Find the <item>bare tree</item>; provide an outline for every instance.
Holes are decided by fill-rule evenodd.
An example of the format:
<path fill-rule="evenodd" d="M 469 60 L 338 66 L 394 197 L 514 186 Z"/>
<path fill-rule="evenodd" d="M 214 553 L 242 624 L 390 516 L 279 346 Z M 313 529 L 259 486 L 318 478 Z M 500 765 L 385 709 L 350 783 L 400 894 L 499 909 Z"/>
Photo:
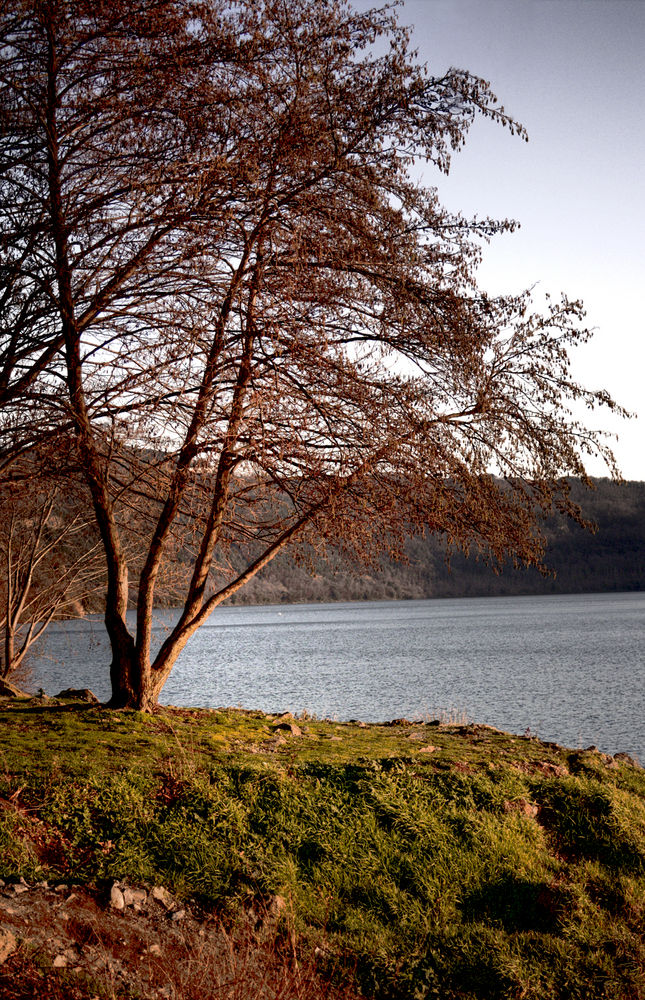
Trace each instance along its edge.
<path fill-rule="evenodd" d="M 45 470 L 32 453 L 28 462 L 23 460 L 13 465 L 11 478 L 6 477 L 0 484 L 0 677 L 6 680 L 22 666 L 29 651 L 53 620 L 83 616 L 87 602 L 103 592 L 105 587 L 104 560 L 87 497 L 83 496 L 82 482 L 73 483 L 59 471 Z M 55 454 L 59 462 L 63 457 L 63 448 Z"/>
<path fill-rule="evenodd" d="M 106 625 L 112 648 L 112 705 L 151 709 L 185 643 L 211 612 L 287 546 L 337 546 L 350 558 L 367 558 L 384 547 L 397 554 L 406 531 L 439 531 L 450 545 L 477 549 L 495 561 L 540 562 L 539 516 L 554 506 L 577 518 L 562 476 L 584 476 L 585 454 L 612 455 L 569 411 L 573 401 L 614 406 L 605 392 L 588 392 L 569 378 L 569 348 L 586 339 L 580 303 L 564 300 L 532 314 L 529 293 L 490 299 L 475 283 L 481 243 L 512 223 L 451 216 L 410 172 L 416 160 L 445 172 L 477 113 L 524 135 L 483 81 L 457 69 L 435 78 L 413 62 L 406 33 L 388 9 L 359 14 L 342 0 L 128 0 L 10 0 L 2 19 L 0 88 L 2 227 L 9 258 L 3 364 L 7 421 L 25 433 L 20 403 L 38 399 L 51 419 L 74 429 L 107 561 Z M 177 623 L 154 658 L 151 654 L 151 621 L 159 575 L 178 545 L 193 563 Z M 123 544 L 133 522 L 146 550 L 134 577 Z M 233 544 L 251 552 L 246 567 L 235 572 L 227 558 Z M 129 596 L 138 609 L 133 633 L 125 619 Z"/>

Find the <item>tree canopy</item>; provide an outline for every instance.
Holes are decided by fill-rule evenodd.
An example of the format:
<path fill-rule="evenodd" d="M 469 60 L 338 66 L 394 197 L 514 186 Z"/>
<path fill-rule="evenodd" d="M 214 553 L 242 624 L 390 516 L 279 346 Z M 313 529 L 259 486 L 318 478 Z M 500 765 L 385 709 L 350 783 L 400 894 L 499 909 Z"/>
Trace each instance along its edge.
<path fill-rule="evenodd" d="M 340 0 L 77 0 L 9 0 L 0 23 L 0 185 L 3 256 L 0 273 L 0 394 L 5 462 L 52 434 L 73 434 L 92 501 L 107 564 L 106 624 L 112 647 L 113 704 L 151 708 L 184 644 L 209 614 L 289 544 L 305 551 L 331 542 L 351 558 L 368 559 L 383 546 L 396 554 L 407 531 L 439 532 L 452 545 L 526 563 L 540 561 L 539 516 L 554 506 L 575 517 L 563 475 L 584 476 L 585 455 L 611 453 L 571 412 L 572 403 L 614 405 L 605 392 L 588 392 L 569 376 L 569 350 L 588 337 L 580 303 L 563 299 L 533 313 L 530 292 L 491 298 L 476 283 L 482 242 L 512 226 L 509 221 L 471 221 L 447 212 L 413 169 L 420 162 L 445 172 L 478 113 L 524 136 L 483 81 L 457 69 L 434 77 L 410 53 L 407 33 L 390 9 L 357 12 Z M 150 652 L 156 580 L 178 548 L 194 553 L 177 624 L 156 654 Z M 230 545 L 247 546 L 248 562 L 242 573 L 227 564 Z M 129 602 L 138 610 L 134 632 L 125 619 Z"/>

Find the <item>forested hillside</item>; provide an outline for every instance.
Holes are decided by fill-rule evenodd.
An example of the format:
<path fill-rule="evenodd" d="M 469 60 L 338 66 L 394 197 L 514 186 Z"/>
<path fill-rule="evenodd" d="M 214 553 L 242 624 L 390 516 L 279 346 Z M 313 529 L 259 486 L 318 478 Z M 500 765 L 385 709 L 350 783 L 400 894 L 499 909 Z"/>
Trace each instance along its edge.
<path fill-rule="evenodd" d="M 233 604 L 318 602 L 606 591 L 645 590 L 645 482 L 615 483 L 607 479 L 594 480 L 594 491 L 585 490 L 579 483 L 572 483 L 572 498 L 581 504 L 585 516 L 598 525 L 595 534 L 564 518 L 550 519 L 544 527 L 548 543 L 545 559 L 550 575 L 543 576 L 535 569 L 515 569 L 508 564 L 499 572 L 478 558 L 452 551 L 448 560 L 441 536 L 413 536 L 406 539 L 406 560 L 398 563 L 385 557 L 368 570 L 350 565 L 337 551 L 329 551 L 326 559 L 314 555 L 307 566 L 285 551 L 231 598 Z M 92 518 L 77 496 L 76 505 L 59 491 L 40 547 L 56 544 L 35 569 L 27 608 L 41 621 L 50 607 L 57 618 L 102 611 L 105 585 L 102 553 L 93 551 L 97 538 Z M 178 546 L 173 560 L 164 566 L 157 590 L 157 606 L 172 607 L 179 603 L 191 565 L 191 548 Z M 12 530 L 13 546 L 31 552 L 35 521 L 25 517 Z M 228 553 L 233 570 L 244 566 L 249 554 L 235 549 Z M 7 580 L 0 575 L 0 604 Z M 129 544 L 136 546 L 136 535 L 132 533 Z M 130 599 L 133 603 L 137 596 L 133 588 Z M 24 501 L 33 502 L 32 493 Z"/>
<path fill-rule="evenodd" d="M 615 483 L 607 479 L 597 479 L 591 492 L 577 483 L 572 483 L 572 498 L 582 505 L 585 516 L 597 524 L 597 531 L 592 533 L 569 521 L 552 519 L 544 526 L 548 544 L 545 560 L 551 575 L 544 577 L 535 569 L 515 569 L 508 564 L 499 575 L 481 560 L 453 552 L 448 565 L 441 539 L 434 537 L 408 539 L 407 548 L 408 563 L 400 564 L 383 559 L 380 568 L 369 572 L 353 572 L 333 557 L 327 561 L 316 561 L 314 575 L 285 556 L 279 557 L 235 596 L 234 603 L 263 603 L 392 599 L 639 590 L 645 589 L 645 482 Z"/>

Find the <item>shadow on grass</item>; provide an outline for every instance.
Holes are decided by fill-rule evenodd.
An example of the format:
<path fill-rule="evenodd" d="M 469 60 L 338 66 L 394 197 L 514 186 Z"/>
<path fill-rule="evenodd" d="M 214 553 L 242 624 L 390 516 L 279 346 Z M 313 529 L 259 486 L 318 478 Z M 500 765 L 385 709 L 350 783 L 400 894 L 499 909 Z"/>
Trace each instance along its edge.
<path fill-rule="evenodd" d="M 463 899 L 460 908 L 464 919 L 472 922 L 486 920 L 501 925 L 506 931 L 532 931 L 552 933 L 558 929 L 561 920 L 568 912 L 570 902 L 564 889 L 548 885 L 542 881 L 532 881 L 517 879 L 510 875 L 478 888 Z"/>

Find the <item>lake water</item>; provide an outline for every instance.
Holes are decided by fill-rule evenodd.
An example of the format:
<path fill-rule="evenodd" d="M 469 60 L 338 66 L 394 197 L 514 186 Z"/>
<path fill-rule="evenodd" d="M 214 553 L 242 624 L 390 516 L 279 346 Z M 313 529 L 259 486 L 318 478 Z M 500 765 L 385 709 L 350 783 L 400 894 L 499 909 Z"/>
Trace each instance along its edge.
<path fill-rule="evenodd" d="M 519 734 L 528 729 L 542 738 L 573 747 L 595 745 L 605 752 L 627 751 L 645 764 L 645 593 L 624 593 L 220 608 L 186 646 L 162 694 L 162 703 L 189 706 L 239 706 L 270 711 L 305 711 L 323 717 L 380 721 L 401 717 L 418 719 L 447 712 Z M 32 661 L 33 670 L 28 687 L 54 693 L 66 686 L 89 687 L 102 699 L 109 697 L 109 645 L 100 619 L 54 624 Z M 156 631 L 159 642 L 176 612 L 157 612 Z"/>

